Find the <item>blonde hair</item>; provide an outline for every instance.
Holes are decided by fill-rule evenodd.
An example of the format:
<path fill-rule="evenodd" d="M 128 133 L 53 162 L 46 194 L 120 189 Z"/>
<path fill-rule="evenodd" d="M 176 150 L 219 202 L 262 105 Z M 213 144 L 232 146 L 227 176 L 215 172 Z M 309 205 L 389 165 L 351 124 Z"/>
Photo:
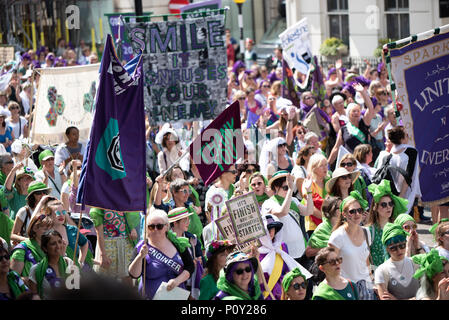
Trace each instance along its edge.
<path fill-rule="evenodd" d="M 315 153 L 310 157 L 308 165 L 307 172 L 311 174 L 314 180 L 316 179 L 316 176 L 314 172 L 315 169 L 324 163 L 327 165 L 328 164 L 328 160 L 327 159 L 324 155 Z"/>
<path fill-rule="evenodd" d="M 152 217 L 153 218 L 159 217 L 159 218 L 163 219 L 164 223 L 169 224 L 169 221 L 167 213 L 163 210 L 158 209 L 150 211 L 150 212 L 147 218 L 147 226 Z"/>

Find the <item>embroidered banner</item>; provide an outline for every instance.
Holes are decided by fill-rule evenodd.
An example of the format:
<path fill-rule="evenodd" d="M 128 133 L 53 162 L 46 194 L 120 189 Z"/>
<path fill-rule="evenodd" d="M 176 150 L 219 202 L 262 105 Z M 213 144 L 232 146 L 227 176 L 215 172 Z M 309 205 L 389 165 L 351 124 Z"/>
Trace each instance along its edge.
<path fill-rule="evenodd" d="M 449 56 L 449 33 L 445 33 L 420 41 L 414 42 L 402 48 L 391 50 L 391 69 L 398 93 L 397 98 L 403 105 L 401 116 L 405 127 L 409 135 L 409 144 L 414 145 L 419 153 L 420 177 L 420 184 L 422 195 L 422 202 L 427 203 L 439 204 L 449 201 Z"/>
<path fill-rule="evenodd" d="M 105 49 L 101 63 L 100 80 L 95 102 L 95 114 L 92 129 L 83 163 L 77 197 L 77 203 L 94 207 L 118 211 L 145 211 L 146 203 L 146 186 L 145 161 L 146 153 L 143 93 L 142 57 L 139 55 L 123 67 L 115 54 L 111 35 L 107 35 Z"/>
<path fill-rule="evenodd" d="M 37 91 L 32 130 L 31 134 L 33 143 L 42 144 L 57 144 L 66 142 L 65 131 L 68 126 L 75 126 L 79 129 L 80 141 L 86 141 L 88 140 L 93 117 L 94 101 L 96 93 L 96 84 L 98 77 L 100 64 L 93 64 L 84 66 L 51 68 L 39 69 L 40 75 L 39 86 Z"/>
<path fill-rule="evenodd" d="M 204 120 L 215 119 L 226 107 L 227 85 L 227 60 L 224 31 L 224 13 L 211 16 L 159 22 L 127 23 L 128 33 L 134 52 L 144 51 L 145 93 L 145 105 L 151 124 L 161 124 L 169 122 Z"/>

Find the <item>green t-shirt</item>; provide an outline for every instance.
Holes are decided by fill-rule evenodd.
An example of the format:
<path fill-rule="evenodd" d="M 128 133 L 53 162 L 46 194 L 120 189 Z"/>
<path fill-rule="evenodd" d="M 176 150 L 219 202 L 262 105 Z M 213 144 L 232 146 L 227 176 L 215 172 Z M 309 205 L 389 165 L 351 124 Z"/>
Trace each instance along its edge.
<path fill-rule="evenodd" d="M 6 199 L 8 206 L 10 210 L 10 216 L 12 220 L 15 220 L 15 217 L 18 211 L 27 204 L 26 201 L 26 196 L 28 195 L 23 195 L 19 194 L 15 187 L 10 191 L 8 191 L 4 185 L 0 190 L 0 201 L 3 207 L 4 201 L 5 200 L 1 200 L 2 199 Z"/>
<path fill-rule="evenodd" d="M 200 293 L 199 300 L 210 300 L 215 297 L 215 296 L 219 291 L 217 287 L 217 284 L 212 274 L 207 274 L 205 277 L 200 280 Z"/>
<path fill-rule="evenodd" d="M 347 286 L 341 290 L 337 290 L 331 287 L 323 282 L 319 285 L 312 298 L 312 300 L 359 300 L 357 289 L 354 283 L 348 282 Z"/>

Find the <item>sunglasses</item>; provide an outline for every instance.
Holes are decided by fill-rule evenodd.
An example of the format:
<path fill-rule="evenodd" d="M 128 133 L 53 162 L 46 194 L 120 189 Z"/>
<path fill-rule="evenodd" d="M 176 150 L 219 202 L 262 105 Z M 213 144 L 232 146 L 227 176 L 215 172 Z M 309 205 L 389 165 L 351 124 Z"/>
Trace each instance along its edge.
<path fill-rule="evenodd" d="M 252 183 L 251 185 L 252 187 L 261 186 L 262 184 L 262 182 L 258 182 L 256 183 Z"/>
<path fill-rule="evenodd" d="M 402 228 L 406 230 L 417 229 L 417 225 L 415 224 L 413 225 L 407 225 Z"/>
<path fill-rule="evenodd" d="M 36 191 L 32 194 L 37 195 L 46 195 L 49 193 L 46 191 Z"/>
<path fill-rule="evenodd" d="M 61 211 L 58 210 L 55 212 L 56 216 L 65 215 L 68 213 L 66 212 L 68 211 L 64 210 Z"/>
<path fill-rule="evenodd" d="M 279 188 L 283 189 L 281 190 L 288 191 L 289 188 L 288 185 L 284 185 Z"/>
<path fill-rule="evenodd" d="M 12 160 L 5 162 L 5 164 L 14 164 L 14 161 Z"/>
<path fill-rule="evenodd" d="M 190 194 L 190 190 L 182 189 L 183 190 L 178 190 L 178 192 L 181 192 L 185 194 Z"/>
<path fill-rule="evenodd" d="M 10 255 L 6 254 L 1 256 L 0 257 L 0 262 L 4 260 L 3 259 L 6 261 L 8 261 L 10 259 Z"/>
<path fill-rule="evenodd" d="M 158 230 L 162 230 L 164 228 L 165 224 L 152 224 L 148 225 L 148 228 L 151 230 L 155 230 L 155 228 Z"/>
<path fill-rule="evenodd" d="M 340 166 L 344 168 L 345 167 L 352 167 L 354 164 L 351 162 L 347 162 L 349 163 L 341 163 Z"/>
<path fill-rule="evenodd" d="M 283 147 L 287 147 L 287 143 L 285 143 L 278 145 L 278 148 Z"/>
<path fill-rule="evenodd" d="M 251 174 L 257 171 L 254 169 L 246 169 L 246 171 L 245 169 L 246 173 Z"/>
<path fill-rule="evenodd" d="M 356 209 L 352 209 L 348 211 L 350 213 L 348 214 L 355 215 L 356 213 L 360 214 L 364 214 L 365 210 L 362 208 L 358 208 Z"/>
<path fill-rule="evenodd" d="M 19 108 L 19 107 L 11 107 L 10 110 L 20 109 Z"/>
<path fill-rule="evenodd" d="M 382 91 L 377 93 L 380 95 L 387 95 L 389 94 L 385 91 Z"/>
<path fill-rule="evenodd" d="M 239 172 L 236 170 L 228 170 L 224 171 L 227 172 L 234 174 L 235 175 Z"/>
<path fill-rule="evenodd" d="M 238 100 L 245 100 L 247 98 L 244 97 L 240 97 L 242 98 L 238 98 Z"/>
<path fill-rule="evenodd" d="M 347 175 L 339 177 L 344 180 L 346 180 L 351 179 L 351 175 Z"/>
<path fill-rule="evenodd" d="M 306 289 L 307 287 L 307 283 L 305 282 L 301 282 L 303 283 L 294 283 L 292 286 L 294 290 Z"/>
<path fill-rule="evenodd" d="M 305 97 L 304 100 L 313 99 L 315 98 L 312 96 L 307 96 L 309 97 Z"/>
<path fill-rule="evenodd" d="M 245 267 L 247 268 L 237 269 L 236 268 L 235 272 L 237 275 L 241 275 L 244 273 L 242 272 L 251 273 L 252 270 L 250 266 Z"/>
<path fill-rule="evenodd" d="M 343 258 L 341 257 L 338 258 L 329 260 L 324 263 L 325 264 L 329 263 L 330 265 L 334 266 L 338 264 L 341 264 L 343 260 Z"/>
<path fill-rule="evenodd" d="M 394 207 L 394 205 L 393 201 L 388 201 L 390 202 L 381 202 L 379 203 L 380 207 L 385 208 L 387 208 L 387 206 Z"/>
<path fill-rule="evenodd" d="M 404 242 L 402 243 L 400 243 L 396 245 L 389 246 L 388 249 L 394 252 L 395 252 L 399 249 L 403 250 L 404 249 L 406 248 L 406 243 Z"/>
<path fill-rule="evenodd" d="M 270 85 L 263 85 L 262 87 L 266 88 L 270 88 Z"/>

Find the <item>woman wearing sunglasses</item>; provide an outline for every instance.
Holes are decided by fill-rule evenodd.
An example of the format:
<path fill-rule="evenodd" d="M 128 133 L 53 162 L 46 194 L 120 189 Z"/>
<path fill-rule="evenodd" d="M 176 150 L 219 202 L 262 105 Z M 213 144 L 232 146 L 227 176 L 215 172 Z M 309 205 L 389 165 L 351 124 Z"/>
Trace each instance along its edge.
<path fill-rule="evenodd" d="M 43 183 L 39 181 L 34 181 L 29 184 L 28 189 L 28 194 L 26 198 L 26 205 L 19 210 L 16 217 L 11 235 L 11 240 L 14 242 L 19 243 L 26 240 L 28 238 L 27 229 L 30 223 L 34 210 L 42 197 L 48 194 L 51 189 L 49 188 Z"/>
<path fill-rule="evenodd" d="M 430 249 L 424 242 L 419 239 L 419 235 L 417 232 L 417 225 L 413 217 L 406 213 L 404 213 L 397 216 L 394 222 L 399 225 L 408 233 L 407 240 L 407 244 L 406 255 L 409 257 L 419 254 L 426 253 L 430 251 Z"/>
<path fill-rule="evenodd" d="M 418 267 L 410 258 L 406 256 L 406 239 L 407 233 L 398 225 L 394 223 L 386 223 L 383 229 L 382 239 L 381 240 L 387 251 L 390 258 L 379 266 L 375 272 L 375 284 L 378 290 L 380 300 L 405 300 L 414 298 L 419 287 L 419 282 L 413 276 Z"/>
<path fill-rule="evenodd" d="M 431 229 L 430 231 L 434 234 L 435 240 L 437 243 L 436 249 L 438 250 L 439 254 L 449 260 L 449 219 L 442 219 L 439 223 L 434 225 Z"/>
<path fill-rule="evenodd" d="M 69 214 L 63 207 L 62 202 L 51 196 L 44 196 L 39 203 L 35 210 L 35 214 L 45 214 L 52 222 L 52 228 L 60 234 L 66 247 L 65 252 L 70 259 L 73 259 L 76 247 L 76 261 L 82 268 L 86 262 L 86 265 L 90 270 L 93 266 L 93 257 L 92 253 L 89 249 L 89 244 L 87 238 L 81 233 L 79 231 L 77 227 L 72 225 L 67 224 L 67 219 Z M 76 244 L 78 232 L 79 232 L 78 241 Z"/>
<path fill-rule="evenodd" d="M 259 283 L 255 274 L 258 269 L 258 259 L 242 252 L 237 251 L 228 255 L 226 261 L 224 268 L 220 273 L 220 276 L 217 283 L 217 288 L 220 290 L 215 297 L 214 300 L 263 300 L 263 297 Z"/>
<path fill-rule="evenodd" d="M 7 249 L 0 243 L 0 301 L 13 300 L 17 299 L 18 296 L 24 292 L 26 292 L 29 290 L 23 281 L 18 273 L 10 269 L 10 255 Z"/>
<path fill-rule="evenodd" d="M 272 194 L 273 194 L 272 191 L 267 188 L 268 182 L 266 178 L 259 172 L 254 172 L 249 178 L 249 192 L 254 191 L 259 205 L 259 208 L 261 208 L 264 202 L 269 199 Z"/>
<path fill-rule="evenodd" d="M 341 266 L 343 261 L 342 257 L 337 255 L 336 249 L 332 247 L 326 247 L 321 249 L 315 257 L 315 261 L 320 271 L 325 274 L 325 279 L 319 284 L 314 293 L 312 300 L 359 300 L 358 292 L 356 288 L 356 284 L 341 276 Z"/>
<path fill-rule="evenodd" d="M 367 187 L 373 198 L 369 212 L 369 216 L 367 226 L 371 235 L 373 242 L 370 248 L 370 252 L 371 264 L 377 267 L 386 261 L 389 257 L 386 249 L 381 240 L 384 226 L 388 223 L 393 223 L 398 216 L 407 211 L 407 200 L 394 195 L 391 190 L 389 181 L 383 179 L 378 185 L 372 184 Z"/>
<path fill-rule="evenodd" d="M 307 285 L 308 285 L 306 277 L 304 274 L 302 274 L 299 268 L 295 268 L 289 272 L 285 275 L 282 281 L 282 295 L 280 300 L 305 300 L 306 294 Z"/>
<path fill-rule="evenodd" d="M 156 209 L 150 212 L 147 218 L 147 224 L 146 239 L 139 242 L 134 250 L 132 261 L 128 268 L 129 275 L 135 279 L 141 278 L 139 285 L 139 291 L 144 298 L 151 300 L 162 282 L 166 282 L 168 292 L 178 286 L 185 289 L 185 282 L 190 278 L 194 271 L 195 266 L 188 249 L 191 246 L 188 239 L 183 237 L 177 237 L 176 234 L 169 230 L 169 220 L 165 211 Z"/>
<path fill-rule="evenodd" d="M 360 300 L 376 300 L 375 296 L 369 268 L 369 247 L 371 243 L 368 230 L 360 226 L 368 208 L 368 202 L 362 198 L 360 194 L 356 191 L 352 191 L 349 196 L 344 199 L 340 206 L 341 217 L 339 221 L 335 226 L 327 244 L 336 249 L 336 255 L 343 258 L 341 266 L 341 275 L 356 284 Z"/>
<path fill-rule="evenodd" d="M 327 194 L 331 196 L 336 196 L 343 200 L 343 199 L 347 197 L 352 190 L 353 192 L 353 185 L 358 178 L 361 172 L 357 171 L 350 172 L 344 168 L 337 168 L 332 174 L 332 178 L 326 182 L 325 187 Z"/>

